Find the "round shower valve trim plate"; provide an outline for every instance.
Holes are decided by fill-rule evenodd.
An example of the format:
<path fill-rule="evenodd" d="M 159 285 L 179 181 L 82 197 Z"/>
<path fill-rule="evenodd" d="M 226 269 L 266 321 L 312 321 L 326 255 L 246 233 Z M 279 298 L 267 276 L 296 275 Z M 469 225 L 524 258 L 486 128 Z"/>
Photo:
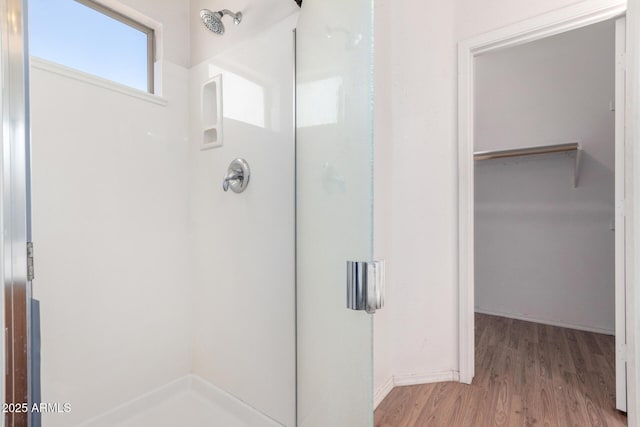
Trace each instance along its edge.
<path fill-rule="evenodd" d="M 250 179 L 250 169 L 248 163 L 243 158 L 234 159 L 229 166 L 223 181 L 223 189 L 226 193 L 230 189 L 236 193 L 242 193 L 248 186 Z"/>

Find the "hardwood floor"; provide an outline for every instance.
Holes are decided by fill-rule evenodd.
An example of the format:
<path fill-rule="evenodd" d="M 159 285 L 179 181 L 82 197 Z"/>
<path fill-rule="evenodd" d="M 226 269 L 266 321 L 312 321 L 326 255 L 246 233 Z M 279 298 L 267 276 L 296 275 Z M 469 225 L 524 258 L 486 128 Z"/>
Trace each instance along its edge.
<path fill-rule="evenodd" d="M 480 314 L 476 314 L 476 375 L 471 385 L 449 382 L 414 386 L 396 387 L 375 410 L 375 427 L 443 426 L 447 427 L 468 426 L 476 427 L 491 426 L 626 426 L 626 415 L 615 410 L 615 355 L 614 340 L 611 336 Z"/>

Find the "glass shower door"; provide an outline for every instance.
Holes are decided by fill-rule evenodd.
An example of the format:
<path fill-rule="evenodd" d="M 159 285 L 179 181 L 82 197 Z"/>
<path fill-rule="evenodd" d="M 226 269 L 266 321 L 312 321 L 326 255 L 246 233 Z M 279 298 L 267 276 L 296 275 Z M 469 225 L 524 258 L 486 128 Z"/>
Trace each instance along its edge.
<path fill-rule="evenodd" d="M 369 0 L 304 0 L 297 27 L 296 67 L 297 113 L 296 171 L 297 259 L 297 375 L 298 427 L 356 427 L 373 425 L 372 390 L 372 316 L 363 311 L 353 311 L 346 308 L 346 261 L 370 261 L 372 257 L 373 203 L 373 2 Z"/>

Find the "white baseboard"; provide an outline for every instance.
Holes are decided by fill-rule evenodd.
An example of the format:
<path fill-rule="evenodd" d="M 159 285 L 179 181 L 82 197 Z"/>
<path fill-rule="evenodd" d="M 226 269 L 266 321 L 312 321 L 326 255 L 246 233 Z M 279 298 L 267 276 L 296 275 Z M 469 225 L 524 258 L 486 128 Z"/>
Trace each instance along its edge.
<path fill-rule="evenodd" d="M 451 370 L 452 371 L 446 371 L 430 373 L 416 374 L 412 374 L 394 375 L 394 384 L 397 386 L 416 385 L 433 383 L 451 381 L 459 381 L 459 372 Z"/>
<path fill-rule="evenodd" d="M 282 427 L 281 424 L 263 414 L 243 401 L 195 375 L 190 374 L 150 391 L 111 410 L 79 424 L 75 427 L 112 427 L 145 411 L 180 393 L 191 392 L 215 405 L 247 425 L 259 427 Z"/>
<path fill-rule="evenodd" d="M 374 392 L 374 411 L 378 406 L 391 391 L 394 386 L 394 377 L 391 375 L 385 383 Z"/>
<path fill-rule="evenodd" d="M 459 371 L 445 371 L 429 373 L 413 374 L 406 374 L 394 375 L 387 380 L 382 386 L 375 390 L 374 397 L 374 410 L 379 405 L 395 386 L 403 386 L 427 384 L 451 381 L 459 382 Z"/>
<path fill-rule="evenodd" d="M 610 335 L 615 335 L 615 331 L 611 329 L 602 328 L 587 326 L 565 322 L 538 318 L 528 315 L 521 315 L 498 312 L 475 307 L 475 312 L 482 314 L 497 316 L 537 323 L 566 328 L 603 334 Z"/>

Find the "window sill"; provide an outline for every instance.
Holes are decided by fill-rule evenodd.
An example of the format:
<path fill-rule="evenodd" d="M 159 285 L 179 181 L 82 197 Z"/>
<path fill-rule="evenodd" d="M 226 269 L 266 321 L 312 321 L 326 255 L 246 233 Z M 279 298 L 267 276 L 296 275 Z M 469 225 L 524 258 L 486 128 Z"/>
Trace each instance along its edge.
<path fill-rule="evenodd" d="M 85 83 L 89 84 L 129 96 L 151 103 L 162 106 L 167 106 L 168 102 L 165 98 L 152 94 L 124 85 L 87 73 L 68 67 L 37 57 L 31 55 L 30 60 L 31 67 L 37 69 L 53 73 Z"/>

